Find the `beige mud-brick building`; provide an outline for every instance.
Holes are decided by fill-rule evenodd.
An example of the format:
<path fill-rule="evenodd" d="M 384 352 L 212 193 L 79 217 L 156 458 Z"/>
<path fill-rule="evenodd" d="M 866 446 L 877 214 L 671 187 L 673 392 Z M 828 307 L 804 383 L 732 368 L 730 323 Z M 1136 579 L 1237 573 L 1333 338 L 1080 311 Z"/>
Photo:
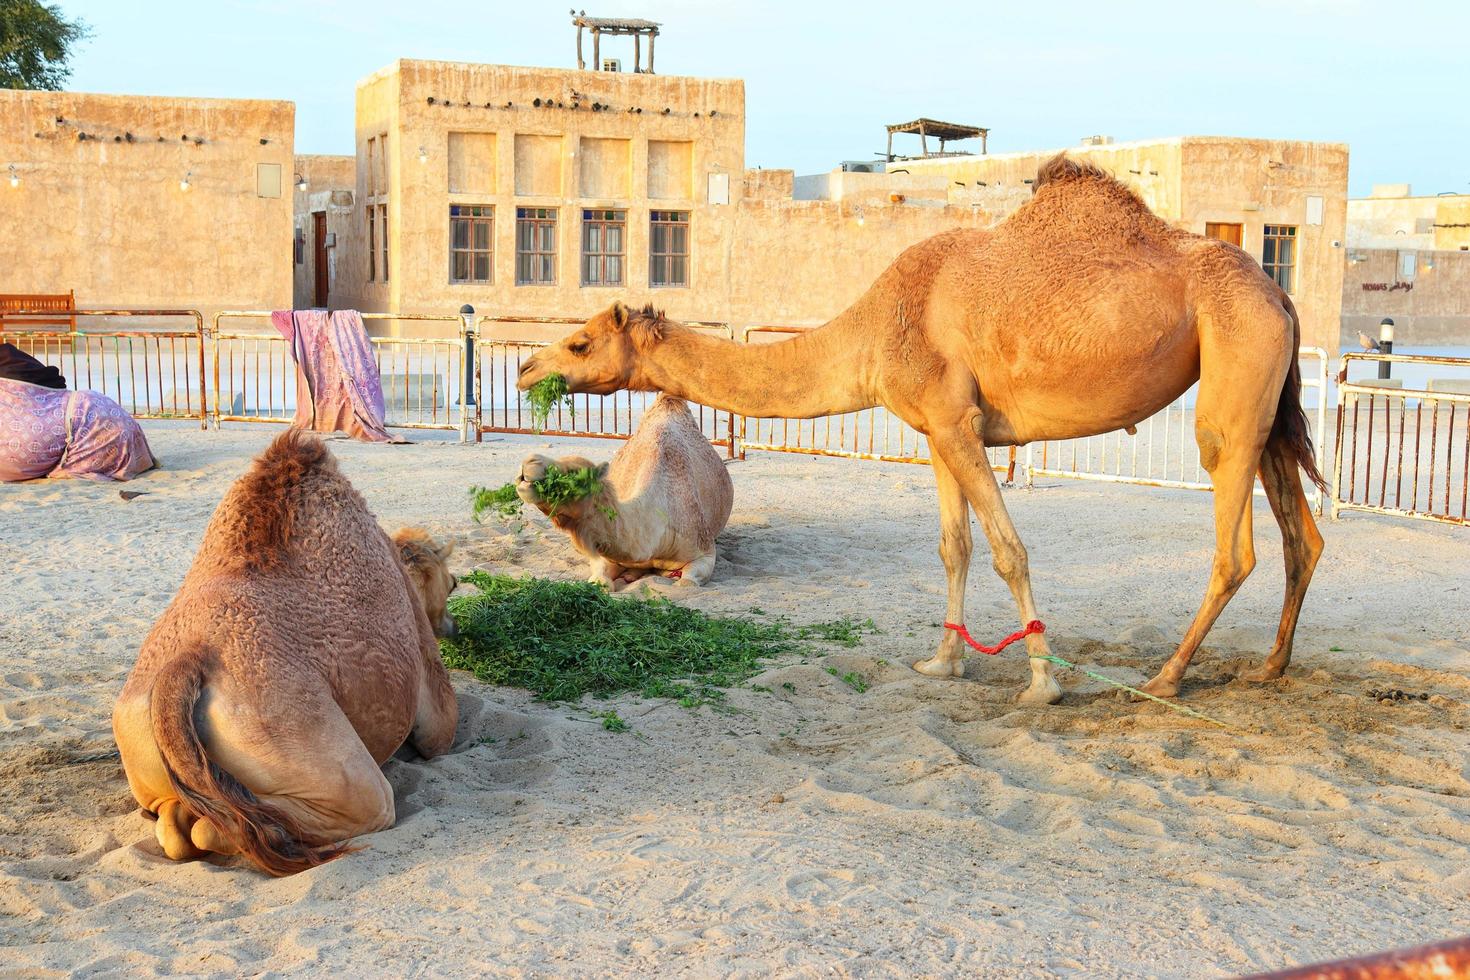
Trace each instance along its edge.
<path fill-rule="evenodd" d="M 347 188 L 311 180 L 306 212 L 298 200 L 297 230 L 310 236 L 318 213 L 332 235 L 331 191 L 351 190 L 357 218 L 351 235 L 337 230 L 327 266 L 329 306 L 400 312 L 453 312 L 467 302 L 483 314 L 584 317 L 616 300 L 656 303 L 674 317 L 732 322 L 822 323 L 852 302 L 904 247 L 950 227 L 987 223 L 988 217 L 968 203 L 951 202 L 943 190 L 920 202 L 878 192 L 862 199 L 795 200 L 792 172 L 744 170 L 745 91 L 742 81 L 403 60 L 358 85 L 355 179 Z M 314 304 L 316 297 L 298 268 L 297 305 Z M 303 157 L 302 170 L 326 171 Z"/>
<path fill-rule="evenodd" d="M 1087 145 L 1067 149 L 1069 155 L 1094 162 L 1134 189 L 1159 216 L 1183 229 L 1232 241 L 1254 257 L 1290 292 L 1302 320 L 1303 343 L 1335 352 L 1338 345 L 1346 225 L 1348 148 L 1342 144 L 1216 137 L 1181 137 L 1130 143 Z M 940 175 L 968 186 L 978 207 L 1002 218 L 1027 200 L 1038 166 L 1058 150 L 895 162 L 888 169 L 916 175 Z"/>
<path fill-rule="evenodd" d="M 201 99 L 0 90 L 0 239 L 6 251 L 0 293 L 74 293 L 79 307 L 201 308 L 207 315 L 227 307 L 268 308 L 289 306 L 292 296 L 291 268 L 282 258 L 292 227 L 294 105 L 279 101 Z"/>
<path fill-rule="evenodd" d="M 1387 316 L 1395 321 L 1395 342 L 1399 347 L 1470 346 L 1470 194 L 1414 196 L 1409 184 L 1376 185 L 1371 197 L 1348 202 L 1347 261 L 1343 294 L 1344 345 L 1355 348 L 1359 331 L 1377 338 L 1381 320 Z"/>

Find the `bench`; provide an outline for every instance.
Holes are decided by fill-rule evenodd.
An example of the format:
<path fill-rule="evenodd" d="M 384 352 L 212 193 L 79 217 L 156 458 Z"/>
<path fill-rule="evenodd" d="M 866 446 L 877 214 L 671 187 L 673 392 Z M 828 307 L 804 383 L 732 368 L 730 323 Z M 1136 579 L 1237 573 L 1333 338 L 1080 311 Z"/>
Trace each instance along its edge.
<path fill-rule="evenodd" d="M 0 294 L 0 332 L 10 329 L 25 328 L 36 328 L 75 331 L 76 325 L 74 290 L 65 294 Z"/>

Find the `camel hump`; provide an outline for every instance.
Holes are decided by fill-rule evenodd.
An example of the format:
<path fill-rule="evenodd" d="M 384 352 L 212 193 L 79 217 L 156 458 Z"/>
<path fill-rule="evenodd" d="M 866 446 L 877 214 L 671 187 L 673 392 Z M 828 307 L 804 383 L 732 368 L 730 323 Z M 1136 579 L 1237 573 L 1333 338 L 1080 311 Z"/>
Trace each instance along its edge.
<path fill-rule="evenodd" d="M 335 459 L 321 439 L 296 429 L 291 429 L 273 440 L 236 484 L 230 496 L 230 506 L 240 519 L 232 523 L 235 553 L 253 564 L 269 564 L 286 548 L 293 530 L 295 510 L 303 505 L 300 490 L 305 484 L 323 476 L 335 477 L 337 472 Z"/>
<path fill-rule="evenodd" d="M 1102 180 L 1111 183 L 1117 183 L 1116 179 L 1102 168 L 1090 162 L 1080 161 L 1069 158 L 1064 151 L 1055 155 L 1043 163 L 1039 168 L 1033 186 L 1033 193 L 1048 184 L 1056 184 L 1079 180 Z"/>
<path fill-rule="evenodd" d="M 686 400 L 665 392 L 660 392 L 651 408 L 669 411 L 691 413 Z"/>

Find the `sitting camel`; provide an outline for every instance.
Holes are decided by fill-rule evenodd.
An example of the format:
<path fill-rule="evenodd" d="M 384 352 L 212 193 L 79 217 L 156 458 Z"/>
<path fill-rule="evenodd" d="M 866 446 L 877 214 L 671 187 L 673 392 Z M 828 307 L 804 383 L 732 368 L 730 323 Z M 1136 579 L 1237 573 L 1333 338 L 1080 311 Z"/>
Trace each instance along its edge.
<path fill-rule="evenodd" d="M 1322 547 L 1297 469 L 1322 486 L 1299 397 L 1299 323 L 1291 298 L 1239 247 L 1172 227 L 1153 214 L 1133 192 L 1100 169 L 1056 156 L 1040 168 L 1031 199 L 992 231 L 955 230 L 907 249 L 850 308 L 823 327 L 782 343 L 742 345 L 698 333 L 661 317 L 616 305 L 522 364 L 518 384 L 524 390 L 554 372 L 564 376 L 572 392 L 659 390 L 748 417 L 811 418 L 883 405 L 929 438 L 940 502 L 940 551 L 948 576 L 947 627 L 935 656 L 915 666 L 930 676 L 962 676 L 965 583 L 971 554 L 970 511 L 973 507 L 990 542 L 994 567 L 1011 589 L 1024 627 L 1033 680 L 1021 700 L 1050 703 L 1060 699 L 1031 591 L 1027 556 L 1006 511 L 985 447 L 1082 437 L 1127 428 L 1163 409 L 1199 380 L 1195 431 L 1202 462 L 1213 478 L 1217 551 L 1204 601 L 1175 653 L 1144 689 L 1157 696 L 1174 696 L 1193 653 L 1252 568 L 1251 495 L 1257 471 L 1285 541 L 1286 593 L 1275 645 L 1251 681 L 1279 678 L 1289 662 L 1299 610 Z"/>
<path fill-rule="evenodd" d="M 566 471 L 594 465 L 578 456 L 554 460 L 536 454 L 526 458 L 517 479 L 517 492 L 521 499 L 543 511 L 557 527 L 567 533 L 576 549 L 591 560 L 591 580 L 616 591 L 651 573 L 677 579 L 682 586 L 704 586 L 716 565 L 716 538 L 727 523 L 733 504 L 733 484 L 725 467 L 682 399 L 662 394 L 642 417 L 635 433 L 599 471 L 602 492 L 555 508 L 539 497 L 533 485 L 553 464 Z"/>
<path fill-rule="evenodd" d="M 141 807 L 156 818 L 155 833 L 164 853 L 178 861 L 208 853 L 243 854 L 269 873 L 285 876 L 347 852 L 349 838 L 387 828 L 395 822 L 394 794 L 379 767 L 407 738 L 426 759 L 444 753 L 452 744 L 458 717 L 456 698 L 438 653 L 435 631 L 449 627 L 444 605 L 456 582 L 444 564 L 450 551 L 419 530 L 402 530 L 390 541 L 321 441 L 293 430 L 277 438 L 218 505 L 179 592 L 149 634 L 113 712 L 114 731 L 130 787 Z"/>

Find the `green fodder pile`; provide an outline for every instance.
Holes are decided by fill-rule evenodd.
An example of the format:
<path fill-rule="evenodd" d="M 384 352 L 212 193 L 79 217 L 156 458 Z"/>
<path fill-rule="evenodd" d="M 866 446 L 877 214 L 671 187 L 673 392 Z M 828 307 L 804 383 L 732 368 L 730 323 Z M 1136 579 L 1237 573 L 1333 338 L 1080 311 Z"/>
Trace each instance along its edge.
<path fill-rule="evenodd" d="M 574 417 L 574 406 L 565 377 L 559 373 L 547 376 L 527 390 L 526 395 L 531 411 L 533 430 L 537 432 L 544 430 L 550 414 L 559 402 L 565 401 L 570 416 Z"/>
<path fill-rule="evenodd" d="M 549 505 L 553 515 L 562 507 L 601 493 L 603 487 L 599 470 L 595 467 L 584 467 L 567 470 L 553 464 L 548 466 L 544 475 L 531 484 L 538 496 Z M 507 483 L 494 490 L 479 486 L 471 487 L 472 517 L 478 522 L 487 511 L 504 518 L 512 518 L 521 515 L 522 502 L 513 483 Z M 598 505 L 603 514 L 613 520 L 617 512 L 608 505 Z"/>
<path fill-rule="evenodd" d="M 574 701 L 589 694 L 599 698 L 632 691 L 647 697 L 672 698 L 687 706 L 724 701 L 723 688 L 736 687 L 760 671 L 765 660 L 806 650 L 811 642 L 836 635 L 841 645 L 853 645 L 860 634 L 878 632 L 872 623 L 848 620 L 798 627 L 779 619 L 767 621 L 713 616 L 654 597 L 612 596 L 600 585 L 584 582 L 558 582 L 474 572 L 463 580 L 479 589 L 478 593 L 450 599 L 449 609 L 460 635 L 441 641 L 442 658 L 449 668 L 468 670 L 487 683 L 526 688 L 545 700 Z"/>

